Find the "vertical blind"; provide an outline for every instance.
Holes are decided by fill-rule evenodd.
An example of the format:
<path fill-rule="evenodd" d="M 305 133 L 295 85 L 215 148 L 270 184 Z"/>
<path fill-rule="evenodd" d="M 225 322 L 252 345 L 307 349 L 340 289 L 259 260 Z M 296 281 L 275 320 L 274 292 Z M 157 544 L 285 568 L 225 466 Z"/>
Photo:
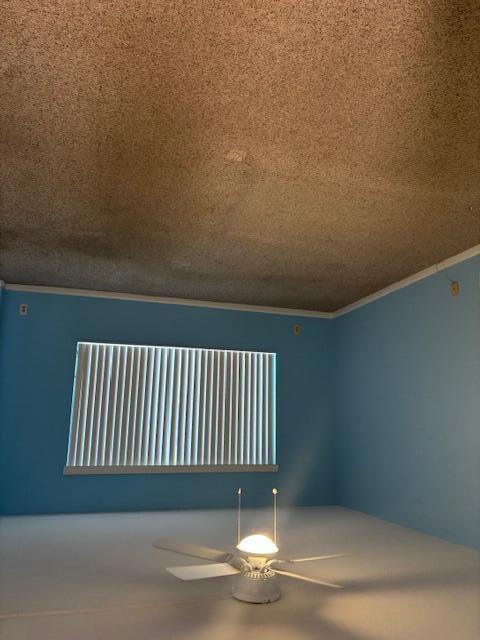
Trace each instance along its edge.
<path fill-rule="evenodd" d="M 276 461 L 275 442 L 275 354 L 271 353 L 210 349 L 128 345 L 80 342 L 77 346 L 66 473 L 104 473 L 217 470 L 274 470 Z"/>

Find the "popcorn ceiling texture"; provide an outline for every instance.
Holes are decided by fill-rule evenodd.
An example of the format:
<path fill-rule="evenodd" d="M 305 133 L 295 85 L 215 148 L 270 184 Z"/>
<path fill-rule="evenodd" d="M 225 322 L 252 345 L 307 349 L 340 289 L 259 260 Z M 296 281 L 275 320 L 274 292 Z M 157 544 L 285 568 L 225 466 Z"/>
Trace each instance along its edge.
<path fill-rule="evenodd" d="M 7 282 L 54 285 L 332 311 L 480 242 L 480 4 L 474 0 L 356 1 L 176 1 L 2 0 L 1 67 L 1 219 L 0 274 Z"/>

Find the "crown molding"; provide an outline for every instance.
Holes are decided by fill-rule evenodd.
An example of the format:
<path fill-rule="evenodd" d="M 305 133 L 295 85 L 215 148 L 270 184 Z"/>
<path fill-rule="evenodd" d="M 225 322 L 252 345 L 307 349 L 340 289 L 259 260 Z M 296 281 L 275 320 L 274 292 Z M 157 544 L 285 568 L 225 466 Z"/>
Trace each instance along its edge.
<path fill-rule="evenodd" d="M 456 255 L 444 260 L 413 275 L 399 281 L 342 308 L 333 313 L 334 318 L 347 314 L 355 310 L 387 295 L 428 277 L 446 269 L 456 264 L 463 262 L 480 254 L 480 243 Z"/>
<path fill-rule="evenodd" d="M 333 318 L 333 313 L 310 310 L 242 304 L 238 303 L 227 303 L 181 298 L 164 297 L 156 296 L 81 289 L 19 284 L 5 284 L 5 290 L 22 292 L 97 298 L 177 305 L 234 311 L 241 311 L 268 314 L 329 319 Z"/>

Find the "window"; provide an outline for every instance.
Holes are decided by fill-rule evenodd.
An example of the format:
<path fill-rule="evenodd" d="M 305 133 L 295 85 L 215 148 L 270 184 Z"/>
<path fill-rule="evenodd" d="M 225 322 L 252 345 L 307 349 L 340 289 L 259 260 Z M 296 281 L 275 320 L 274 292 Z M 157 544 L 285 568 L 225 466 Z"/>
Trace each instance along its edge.
<path fill-rule="evenodd" d="M 210 349 L 125 345 L 85 342 L 77 344 L 75 377 L 73 389 L 68 452 L 65 473 L 127 473 L 205 471 L 276 471 L 275 432 L 275 354 L 271 353 Z"/>

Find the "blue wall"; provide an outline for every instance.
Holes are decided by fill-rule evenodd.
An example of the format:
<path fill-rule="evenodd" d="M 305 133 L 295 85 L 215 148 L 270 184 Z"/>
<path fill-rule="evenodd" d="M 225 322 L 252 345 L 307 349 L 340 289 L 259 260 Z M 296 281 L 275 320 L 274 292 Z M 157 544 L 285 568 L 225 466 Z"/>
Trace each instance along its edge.
<path fill-rule="evenodd" d="M 335 327 L 337 345 L 335 430 L 337 499 L 341 504 L 469 546 L 480 546 L 480 295 L 479 282 L 480 260 L 478 256 L 380 299 L 336 320 Z M 454 299 L 450 294 L 448 277 L 460 281 L 460 295 Z"/>
<path fill-rule="evenodd" d="M 330 376 L 333 352 L 333 323 L 328 320 L 127 301 L 5 291 L 0 311 L 0 504 L 2 513 L 11 514 L 129 510 L 165 508 L 233 506 L 236 486 L 244 487 L 246 505 L 270 504 L 272 486 L 279 487 L 282 503 L 306 505 L 332 503 L 334 497 L 332 456 L 333 396 Z M 64 476 L 75 352 L 77 340 L 247 349 L 277 352 L 278 407 L 277 442 L 279 473 L 92 476 Z M 19 316 L 20 303 L 29 304 L 28 316 Z M 299 336 L 293 334 L 293 325 L 299 321 L 303 330 Z"/>
<path fill-rule="evenodd" d="M 480 256 L 388 295 L 334 321 L 182 306 L 6 291 L 0 309 L 0 505 L 2 513 L 13 514 L 232 506 L 235 487 L 243 486 L 250 505 L 269 504 L 271 486 L 279 486 L 282 504 L 312 505 L 338 503 L 469 546 L 480 546 L 480 295 L 479 282 Z M 77 340 L 235 348 L 278 352 L 278 460 L 280 467 L 278 474 L 212 474 L 97 476 L 63 476 L 66 451 L 75 348 Z M 460 296 L 451 298 L 448 278 L 460 280 Z M 29 315 L 20 317 L 17 308 L 24 302 L 29 305 Z M 300 321 L 302 333 L 296 337 L 291 327 Z"/>

